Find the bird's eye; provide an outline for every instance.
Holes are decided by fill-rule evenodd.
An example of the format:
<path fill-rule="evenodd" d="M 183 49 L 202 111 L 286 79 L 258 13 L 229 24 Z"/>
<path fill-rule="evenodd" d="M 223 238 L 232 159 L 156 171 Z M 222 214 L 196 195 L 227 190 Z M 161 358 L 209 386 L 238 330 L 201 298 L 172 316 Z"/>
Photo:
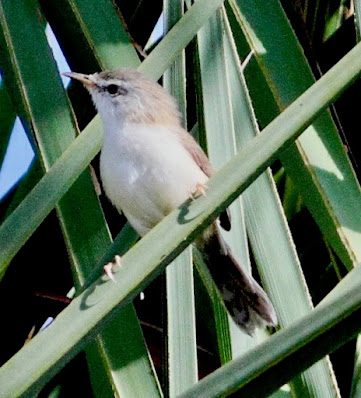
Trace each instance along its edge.
<path fill-rule="evenodd" d="M 128 92 L 128 90 L 124 87 L 114 84 L 110 84 L 102 89 L 106 90 L 111 96 L 126 95 Z"/>
<path fill-rule="evenodd" d="M 118 86 L 115 84 L 111 84 L 107 86 L 106 89 L 109 94 L 114 95 L 118 93 Z"/>

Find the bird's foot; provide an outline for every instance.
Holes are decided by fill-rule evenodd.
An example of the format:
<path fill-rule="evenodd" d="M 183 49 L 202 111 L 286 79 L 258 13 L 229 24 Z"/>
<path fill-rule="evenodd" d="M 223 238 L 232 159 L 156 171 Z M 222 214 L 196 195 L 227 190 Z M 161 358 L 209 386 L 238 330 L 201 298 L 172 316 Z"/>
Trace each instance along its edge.
<path fill-rule="evenodd" d="M 202 183 L 197 183 L 194 188 L 190 190 L 189 197 L 193 200 L 200 196 L 204 196 L 207 197 L 206 192 L 207 187 L 206 184 Z"/>
<path fill-rule="evenodd" d="M 104 265 L 103 270 L 104 273 L 114 282 L 115 282 L 114 274 L 115 274 L 117 266 L 119 269 L 121 266 L 121 258 L 119 255 L 115 255 L 114 259 L 110 262 Z"/>

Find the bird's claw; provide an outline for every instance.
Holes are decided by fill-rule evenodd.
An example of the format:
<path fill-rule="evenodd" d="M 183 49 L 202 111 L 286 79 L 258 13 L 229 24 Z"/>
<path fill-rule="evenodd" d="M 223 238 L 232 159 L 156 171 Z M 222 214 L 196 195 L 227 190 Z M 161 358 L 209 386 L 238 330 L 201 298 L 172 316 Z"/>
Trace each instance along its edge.
<path fill-rule="evenodd" d="M 103 266 L 103 272 L 114 282 L 116 282 L 114 276 L 116 269 L 117 265 L 119 267 L 121 267 L 121 258 L 119 255 L 115 255 L 114 259 Z"/>
<path fill-rule="evenodd" d="M 194 189 L 191 190 L 189 195 L 192 200 L 195 200 L 197 197 L 202 196 L 207 197 L 206 192 L 207 187 L 206 184 L 202 183 L 197 183 L 194 188 Z"/>

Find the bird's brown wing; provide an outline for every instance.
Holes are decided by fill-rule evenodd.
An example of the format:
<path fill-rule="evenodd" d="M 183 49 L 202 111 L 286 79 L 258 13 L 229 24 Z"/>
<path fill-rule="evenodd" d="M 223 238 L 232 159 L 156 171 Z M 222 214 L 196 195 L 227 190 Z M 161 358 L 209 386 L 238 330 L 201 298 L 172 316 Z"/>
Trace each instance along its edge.
<path fill-rule="evenodd" d="M 180 129 L 179 134 L 182 144 L 191 155 L 195 162 L 208 177 L 211 177 L 215 172 L 209 160 L 200 146 L 196 141 L 186 130 Z M 221 226 L 227 231 L 231 230 L 231 225 L 230 214 L 227 208 L 226 211 L 220 214 L 219 218 Z"/>
<path fill-rule="evenodd" d="M 194 160 L 204 173 L 210 178 L 215 172 L 209 160 L 200 146 L 192 136 L 185 130 L 182 129 L 178 132 L 180 133 L 180 137 L 182 144 L 191 155 Z"/>

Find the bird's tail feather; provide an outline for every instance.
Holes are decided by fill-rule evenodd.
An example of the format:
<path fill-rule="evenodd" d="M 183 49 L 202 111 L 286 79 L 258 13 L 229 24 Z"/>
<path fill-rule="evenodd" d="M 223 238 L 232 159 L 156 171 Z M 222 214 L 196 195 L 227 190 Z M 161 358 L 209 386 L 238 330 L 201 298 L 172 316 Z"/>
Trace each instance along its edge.
<path fill-rule="evenodd" d="M 219 231 L 215 227 L 215 232 L 203 239 L 201 244 L 197 245 L 200 249 L 211 275 L 228 311 L 238 326 L 251 336 L 257 327 L 277 325 L 277 317 L 274 308 L 267 295 L 254 278 L 241 268 L 228 247 L 220 235 Z"/>

